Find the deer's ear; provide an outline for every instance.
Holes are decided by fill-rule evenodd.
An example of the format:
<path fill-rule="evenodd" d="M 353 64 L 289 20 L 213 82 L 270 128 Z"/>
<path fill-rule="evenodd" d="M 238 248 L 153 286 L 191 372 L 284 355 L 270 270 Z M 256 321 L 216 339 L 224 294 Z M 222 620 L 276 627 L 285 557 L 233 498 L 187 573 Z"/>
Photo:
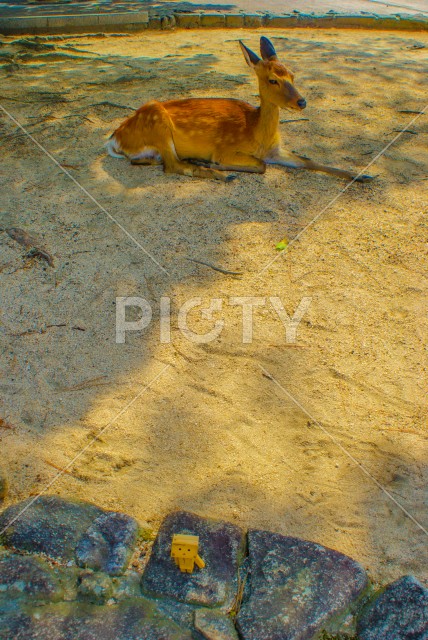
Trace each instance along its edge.
<path fill-rule="evenodd" d="M 252 51 L 243 44 L 242 41 L 239 41 L 243 54 L 247 63 L 250 68 L 254 69 L 256 65 L 260 62 L 260 58 Z"/>
<path fill-rule="evenodd" d="M 260 49 L 263 60 L 277 60 L 277 55 L 275 49 L 273 45 L 269 39 L 263 36 L 260 40 Z"/>

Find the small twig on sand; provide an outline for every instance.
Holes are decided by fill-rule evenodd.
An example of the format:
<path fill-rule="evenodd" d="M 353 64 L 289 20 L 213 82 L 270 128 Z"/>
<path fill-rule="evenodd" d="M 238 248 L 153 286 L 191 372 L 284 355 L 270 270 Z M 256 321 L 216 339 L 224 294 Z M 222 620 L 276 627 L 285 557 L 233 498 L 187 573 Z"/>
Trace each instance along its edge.
<path fill-rule="evenodd" d="M 418 132 L 412 130 L 406 129 L 402 130 L 394 129 L 393 132 L 402 133 L 408 133 L 414 135 L 418 135 Z"/>
<path fill-rule="evenodd" d="M 68 470 L 45 459 L 44 458 L 44 462 L 48 465 L 59 471 L 60 471 L 74 477 L 75 478 L 81 480 L 81 479 L 72 472 Z"/>
<path fill-rule="evenodd" d="M 227 275 L 231 275 L 240 276 L 245 275 L 241 272 L 238 272 L 227 270 L 207 262 L 187 257 L 185 259 L 192 262 L 206 266 L 214 270 Z"/>
<path fill-rule="evenodd" d="M 290 123 L 304 121 L 309 121 L 309 118 L 301 118 L 299 119 L 281 120 L 280 123 Z"/>
<path fill-rule="evenodd" d="M 308 347 L 308 345 L 293 343 L 289 342 L 291 343 L 284 342 L 286 343 L 278 344 L 270 344 L 267 346 L 272 347 L 277 349 L 288 348 L 297 348 L 299 349 Z"/>
<path fill-rule="evenodd" d="M 115 108 L 119 108 L 134 111 L 138 108 L 132 106 L 124 105 L 118 103 L 114 103 L 109 101 L 101 101 L 103 102 L 99 102 L 91 104 L 90 106 L 110 106 Z"/>
<path fill-rule="evenodd" d="M 15 227 L 5 228 L 6 233 L 19 244 L 27 249 L 28 249 L 27 257 L 40 257 L 47 261 L 50 267 L 54 267 L 54 263 L 53 258 L 50 253 L 46 251 L 44 247 L 39 245 L 38 239 L 32 236 L 22 229 Z"/>
<path fill-rule="evenodd" d="M 425 112 L 421 111 L 411 110 L 399 110 L 398 113 L 409 114 L 415 114 L 419 115 Z"/>
<path fill-rule="evenodd" d="M 231 608 L 230 613 L 233 617 L 237 616 L 241 608 L 245 590 L 246 582 L 247 582 L 248 574 L 242 579 L 240 571 L 238 569 L 238 586 L 236 594 Z"/>
<path fill-rule="evenodd" d="M 69 169 L 78 170 L 83 166 L 81 165 L 77 165 L 62 163 L 60 163 L 61 167 L 62 167 Z M 89 251 L 84 251 L 87 252 L 91 252 Z M 74 253 L 78 253 L 80 252 L 76 252 Z M 83 253 L 83 250 L 82 252 L 79 253 Z"/>
<path fill-rule="evenodd" d="M 12 425 L 3 418 L 0 418 L 0 428 L 9 430 L 13 430 L 14 429 L 13 425 Z"/>
<path fill-rule="evenodd" d="M 107 377 L 106 375 L 102 375 L 97 377 L 84 381 L 75 385 L 67 387 L 61 387 L 57 390 L 60 392 L 77 391 L 82 390 L 93 387 L 106 385 L 110 383 L 101 381 Z"/>
<path fill-rule="evenodd" d="M 38 257 L 44 259 L 50 265 L 48 266 L 54 267 L 54 264 L 52 256 L 45 250 L 41 248 L 35 247 L 34 247 L 25 255 L 29 258 L 31 258 Z"/>
<path fill-rule="evenodd" d="M 87 121 L 93 124 L 94 124 L 94 121 L 87 117 L 83 115 L 79 114 L 68 114 L 70 115 L 66 115 L 59 117 L 61 118 L 56 117 L 56 119 L 71 118 L 79 118 Z"/>
<path fill-rule="evenodd" d="M 63 327 L 67 326 L 66 323 L 62 323 L 58 324 L 53 324 L 47 325 L 43 328 L 44 327 L 37 329 L 31 329 L 18 333 L 9 334 L 13 337 L 22 337 L 28 335 L 43 334 L 47 332 L 47 329 L 57 327 Z"/>

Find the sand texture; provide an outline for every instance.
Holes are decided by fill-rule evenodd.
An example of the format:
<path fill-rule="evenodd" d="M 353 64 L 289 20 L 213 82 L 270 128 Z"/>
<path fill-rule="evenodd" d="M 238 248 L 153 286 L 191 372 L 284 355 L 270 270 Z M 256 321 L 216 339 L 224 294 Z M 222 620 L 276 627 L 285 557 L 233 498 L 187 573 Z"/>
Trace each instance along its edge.
<path fill-rule="evenodd" d="M 177 508 L 319 542 L 361 561 L 376 581 L 385 582 L 410 573 L 427 582 L 426 530 L 427 443 L 426 364 L 423 343 L 427 331 L 426 302 L 427 116 L 421 116 L 366 172 L 378 175 L 372 184 L 354 184 L 340 195 L 346 183 L 326 175 L 269 167 L 265 175 L 241 175 L 230 185 L 164 174 L 159 166 L 134 166 L 107 156 L 102 146 L 108 136 L 132 110 L 149 100 L 201 96 L 235 97 L 257 104 L 257 86 L 239 51 L 238 38 L 255 50 L 260 34 L 272 37 L 282 61 L 296 72 L 296 85 L 309 103 L 305 112 L 282 112 L 281 131 L 285 147 L 324 163 L 360 171 L 413 119 L 426 105 L 426 34 L 350 31 L 216 31 L 98 37 L 83 36 L 48 39 L 1 38 L 0 102 L 101 206 L 97 204 L 3 113 L 1 119 L 1 227 L 26 229 L 53 256 L 54 267 L 41 257 L 25 258 L 25 248 L 4 232 L 0 233 L 1 310 L 0 421 L 1 464 L 9 478 L 10 489 L 6 505 L 38 493 L 88 444 L 86 449 L 48 491 L 67 497 L 83 498 L 135 517 L 144 525 L 156 528 L 167 513 Z M 279 296 L 290 315 L 305 296 L 312 301 L 299 327 L 296 345 L 285 345 L 284 327 L 269 304 L 255 310 L 253 344 L 242 344 L 241 308 L 227 303 L 229 296 Z M 177 309 L 191 297 L 223 299 L 224 330 L 219 338 L 208 344 L 190 343 L 177 326 Z M 115 343 L 115 296 L 142 296 L 153 304 L 153 324 L 143 332 L 129 333 L 123 346 Z M 172 297 L 172 344 L 159 343 L 159 297 Z M 260 272 L 276 255 L 274 245 L 285 236 L 295 238 L 339 193 L 340 197 L 266 271 Z M 189 316 L 189 327 L 197 333 L 208 331 L 214 322 L 196 309 Z M 221 273 L 187 259 L 202 260 L 243 274 L 239 278 Z M 109 216 L 113 217 L 168 273 L 162 270 Z"/>

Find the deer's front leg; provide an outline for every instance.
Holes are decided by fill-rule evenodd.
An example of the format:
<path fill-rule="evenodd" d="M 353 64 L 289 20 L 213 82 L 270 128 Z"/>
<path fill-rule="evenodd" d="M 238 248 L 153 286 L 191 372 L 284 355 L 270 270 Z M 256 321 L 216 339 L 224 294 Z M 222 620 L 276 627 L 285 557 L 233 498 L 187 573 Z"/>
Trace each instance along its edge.
<path fill-rule="evenodd" d="M 264 159 L 267 164 L 275 164 L 288 167 L 290 168 L 301 169 L 326 173 L 330 175 L 334 175 L 350 181 L 354 180 L 358 182 L 368 182 L 372 180 L 373 176 L 364 174 L 360 175 L 356 175 L 352 172 L 317 163 L 305 157 L 289 152 L 284 151 L 278 148 L 269 151 L 269 155 Z"/>

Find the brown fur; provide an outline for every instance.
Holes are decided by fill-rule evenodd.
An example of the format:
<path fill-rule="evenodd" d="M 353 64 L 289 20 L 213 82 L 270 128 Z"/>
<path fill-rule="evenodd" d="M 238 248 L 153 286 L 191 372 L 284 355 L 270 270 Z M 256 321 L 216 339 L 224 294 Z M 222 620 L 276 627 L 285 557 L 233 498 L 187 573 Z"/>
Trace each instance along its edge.
<path fill-rule="evenodd" d="M 240 42 L 246 62 L 255 72 L 258 79 L 261 105 L 257 108 L 241 100 L 221 98 L 193 98 L 163 102 L 152 101 L 139 108 L 134 115 L 125 120 L 112 136 L 113 150 L 127 156 L 133 163 L 144 164 L 153 163 L 153 159 L 144 155 L 151 152 L 160 154 L 166 172 L 173 172 L 196 177 L 227 180 L 234 176 L 225 176 L 221 171 L 243 171 L 263 173 L 268 162 L 292 167 L 322 171 L 350 179 L 352 175 L 346 171 L 323 166 L 295 155 L 285 155 L 280 151 L 279 118 L 279 108 L 302 109 L 306 103 L 294 85 L 294 74 L 278 61 L 272 45 L 266 38 L 261 38 L 262 60 Z"/>

